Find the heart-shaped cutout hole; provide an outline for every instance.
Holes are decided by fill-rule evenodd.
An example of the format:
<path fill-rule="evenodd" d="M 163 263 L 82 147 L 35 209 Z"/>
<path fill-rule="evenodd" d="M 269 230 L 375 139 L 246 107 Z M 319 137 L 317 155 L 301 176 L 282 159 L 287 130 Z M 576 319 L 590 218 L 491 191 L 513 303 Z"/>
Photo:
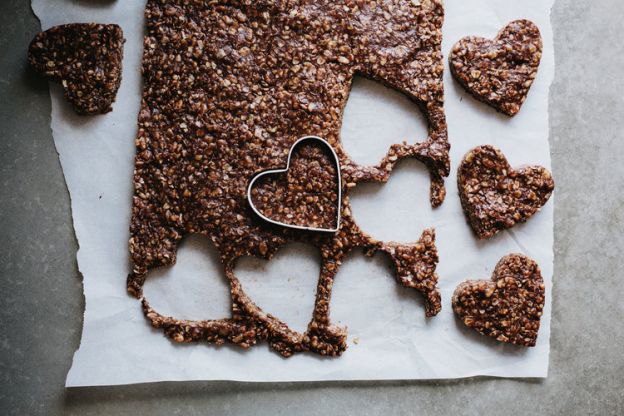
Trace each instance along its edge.
<path fill-rule="evenodd" d="M 294 243 L 283 246 L 270 261 L 263 259 L 248 256 L 238 259 L 235 266 L 235 273 L 249 298 L 265 312 L 277 317 L 290 328 L 301 333 L 305 332 L 313 312 L 321 261 L 318 249 L 310 245 L 299 243 Z"/>
<path fill-rule="evenodd" d="M 199 235 L 189 235 L 180 244 L 177 251 L 177 260 L 175 265 L 156 269 L 150 273 L 144 287 L 144 293 L 151 306 L 165 315 L 174 316 L 179 319 L 192 319 L 196 320 L 219 319 L 231 316 L 231 304 L 230 289 L 219 258 L 219 254 L 213 244 L 207 237 Z"/>
<path fill-rule="evenodd" d="M 478 100 L 491 106 L 502 113 L 512 116 L 518 113 L 527 96 L 529 90 L 536 77 L 542 54 L 542 43 L 540 31 L 535 24 L 527 20 L 518 20 L 510 23 L 502 29 L 494 40 L 471 36 L 462 39 L 454 45 L 449 57 L 451 71 L 454 76 L 464 88 Z"/>
<path fill-rule="evenodd" d="M 548 201 L 555 187 L 554 181 L 549 171 L 540 166 L 526 166 L 516 169 L 512 168 L 500 150 L 493 146 L 488 145 L 478 147 L 470 151 L 463 159 L 458 170 L 458 185 L 461 203 L 465 214 L 472 228 L 478 237 L 484 239 L 491 237 L 500 231 L 512 227 L 517 223 L 526 221 L 539 210 Z"/>
<path fill-rule="evenodd" d="M 349 198 L 351 205 L 351 211 L 360 228 L 368 234 L 381 241 L 411 242 L 421 234 L 423 229 L 432 224 L 439 222 L 438 213 L 431 209 L 428 192 L 430 184 L 429 173 L 425 165 L 414 159 L 406 159 L 398 163 L 391 173 L 387 183 L 361 183 L 350 191 Z"/>
<path fill-rule="evenodd" d="M 463 282 L 456 288 L 452 300 L 453 309 L 464 324 L 480 333 L 494 338 L 501 342 L 531 347 L 535 346 L 537 338 L 545 301 L 545 288 L 539 267 L 532 259 L 520 254 L 511 254 L 501 259 L 494 270 L 491 281 L 483 280 L 475 280 Z"/>
<path fill-rule="evenodd" d="M 285 168 L 268 170 L 257 174 L 251 181 L 248 188 L 248 200 L 251 207 L 259 217 L 273 224 L 285 227 L 313 231 L 336 232 L 340 227 L 341 181 L 339 159 L 330 144 L 317 136 L 308 136 L 300 139 L 291 147 Z"/>
<path fill-rule="evenodd" d="M 356 75 L 353 80 L 347 103 L 344 110 L 340 136 L 343 149 L 347 152 L 352 160 L 361 165 L 375 165 L 386 156 L 390 147 L 402 141 L 409 143 L 418 143 L 428 136 L 427 122 L 422 112 L 417 105 L 404 94 L 381 83 Z"/>

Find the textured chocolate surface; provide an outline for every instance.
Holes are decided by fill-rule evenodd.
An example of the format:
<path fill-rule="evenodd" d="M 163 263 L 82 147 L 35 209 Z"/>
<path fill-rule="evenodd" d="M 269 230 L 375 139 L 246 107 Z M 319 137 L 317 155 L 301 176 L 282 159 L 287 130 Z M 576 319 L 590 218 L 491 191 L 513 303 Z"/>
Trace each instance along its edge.
<path fill-rule="evenodd" d="M 491 237 L 502 230 L 510 228 L 519 222 L 524 222 L 541 209 L 551 196 L 555 186 L 554 181 L 549 171 L 540 166 L 524 166 L 517 169 L 512 168 L 500 150 L 493 146 L 485 145 L 476 148 L 467 153 L 460 165 L 458 171 L 458 189 L 463 210 L 474 232 L 479 238 L 484 239 Z"/>
<path fill-rule="evenodd" d="M 142 106 L 139 117 L 130 246 L 133 269 L 128 279 L 128 291 L 142 298 L 142 286 L 150 269 L 175 263 L 176 247 L 185 234 L 198 233 L 209 237 L 218 249 L 231 287 L 232 317 L 214 321 L 181 321 L 158 314 L 143 300 L 146 317 L 173 339 L 180 342 L 203 340 L 218 343 L 228 341 L 246 347 L 265 339 L 284 357 L 305 349 L 324 355 L 339 355 L 346 347 L 346 331 L 330 323 L 329 306 L 333 280 L 345 255 L 357 247 L 371 254 L 380 250 L 391 257 L 399 283 L 423 293 L 427 317 L 437 314 L 441 307 L 435 270 L 438 259 L 433 230 L 425 230 L 419 240 L 411 245 L 379 242 L 361 231 L 351 216 L 348 190 L 365 181 L 386 181 L 398 160 L 410 157 L 424 162 L 431 174 L 431 205 L 441 205 L 445 194 L 443 179 L 449 172 L 447 129 L 443 107 L 441 33 L 444 11 L 441 0 L 390 0 L 374 2 L 340 1 L 236 1 L 190 2 L 178 0 L 151 0 L 147 1 L 143 67 L 144 85 Z M 326 139 L 340 158 L 342 181 L 341 227 L 335 234 L 305 232 L 272 225 L 253 216 L 246 197 L 247 184 L 257 172 L 284 167 L 289 150 L 297 139 L 312 134 Z M 352 80 L 356 73 L 372 78 L 406 94 L 421 108 L 428 120 L 429 135 L 421 144 L 394 144 L 378 166 L 360 166 L 350 159 L 340 144 L 340 127 Z M 269 258 L 288 241 L 304 241 L 319 248 L 322 262 L 313 316 L 305 334 L 295 333 L 277 318 L 260 310 L 247 296 L 233 272 L 235 260 L 247 254 Z"/>
<path fill-rule="evenodd" d="M 464 38 L 455 44 L 449 57 L 451 71 L 460 84 L 477 99 L 510 116 L 517 114 L 525 100 L 537 73 L 542 54 L 542 42 L 539 29 L 531 22 L 527 20 L 518 20 L 510 23 L 502 29 L 493 41 L 486 39 L 472 36 Z"/>
<path fill-rule="evenodd" d="M 545 300 L 545 288 L 539 267 L 532 259 L 520 254 L 510 254 L 501 259 L 494 270 L 491 281 L 483 280 L 475 280 L 463 282 L 456 288 L 452 300 L 453 309 L 464 324 L 480 333 L 494 338 L 500 341 L 530 347 L 535 347 Z"/>
<path fill-rule="evenodd" d="M 32 67 L 49 79 L 62 85 L 65 97 L 72 105 L 76 113 L 85 115 L 106 113 L 112 110 L 112 106 L 121 82 L 124 39 L 122 29 L 116 24 L 76 23 L 56 26 L 36 35 L 29 47 L 28 58 Z"/>

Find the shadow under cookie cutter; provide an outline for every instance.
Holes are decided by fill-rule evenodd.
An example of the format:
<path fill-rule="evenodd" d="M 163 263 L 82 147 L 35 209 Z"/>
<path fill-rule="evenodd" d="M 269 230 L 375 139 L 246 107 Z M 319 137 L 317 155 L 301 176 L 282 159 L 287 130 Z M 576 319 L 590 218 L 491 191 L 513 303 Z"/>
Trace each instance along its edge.
<path fill-rule="evenodd" d="M 291 147 L 289 151 L 285 168 L 277 169 L 272 169 L 260 172 L 253 177 L 250 182 L 247 189 L 247 199 L 251 208 L 255 214 L 267 222 L 280 226 L 289 228 L 309 231 L 335 233 L 339 230 L 341 219 L 342 193 L 342 186 L 341 171 L 339 159 L 332 146 L 323 138 L 316 136 L 304 136 L 296 141 Z M 253 187 L 256 181 L 262 177 L 274 174 L 287 173 L 290 168 L 291 159 L 295 148 L 302 143 L 307 141 L 312 141 L 319 142 L 329 149 L 335 161 L 337 173 L 337 212 L 335 228 L 324 228 L 310 227 L 285 223 L 271 219 L 262 214 L 253 203 L 252 194 Z"/>

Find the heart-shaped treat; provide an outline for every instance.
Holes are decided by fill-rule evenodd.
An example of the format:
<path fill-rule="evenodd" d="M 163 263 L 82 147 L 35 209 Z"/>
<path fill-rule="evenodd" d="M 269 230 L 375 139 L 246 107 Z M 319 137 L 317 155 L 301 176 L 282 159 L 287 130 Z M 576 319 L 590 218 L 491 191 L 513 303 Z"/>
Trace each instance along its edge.
<path fill-rule="evenodd" d="M 520 254 L 510 254 L 501 259 L 494 270 L 491 281 L 483 280 L 471 280 L 461 283 L 456 289 L 452 298 L 452 303 L 454 311 L 464 324 L 482 334 L 495 338 L 499 341 L 530 347 L 535 346 L 545 301 L 545 288 L 539 267 L 532 259 Z"/>
<path fill-rule="evenodd" d="M 251 207 L 260 217 L 271 223 L 286 227 L 313 231 L 336 232 L 340 225 L 341 183 L 339 160 L 329 143 L 319 137 L 309 136 L 298 140 L 290 149 L 285 169 L 275 169 L 262 172 L 254 177 L 248 186 L 248 199 Z"/>
<path fill-rule="evenodd" d="M 477 99 L 493 107 L 502 113 L 512 116 L 518 113 L 536 76 L 541 58 L 542 52 L 542 42 L 540 32 L 535 24 L 527 20 L 518 20 L 510 23 L 502 29 L 493 41 L 479 37 L 470 36 L 462 39 L 453 46 L 449 59 L 451 71 L 464 88 Z"/>
<path fill-rule="evenodd" d="M 472 228 L 478 237 L 482 239 L 488 238 L 505 229 L 510 228 L 519 222 L 524 222 L 541 209 L 550 197 L 554 189 L 554 181 L 549 171 L 540 166 L 526 166 L 516 169 L 511 168 L 507 160 L 500 150 L 490 144 L 472 149 L 464 158 L 459 166 L 457 178 L 460 198 L 463 210 Z"/>
<path fill-rule="evenodd" d="M 99 114 L 111 111 L 121 80 L 124 37 L 121 28 L 113 24 L 78 23 L 57 26 L 36 35 L 29 47 L 28 58 L 33 68 L 51 80 L 62 84 L 65 96 L 78 114 Z"/>

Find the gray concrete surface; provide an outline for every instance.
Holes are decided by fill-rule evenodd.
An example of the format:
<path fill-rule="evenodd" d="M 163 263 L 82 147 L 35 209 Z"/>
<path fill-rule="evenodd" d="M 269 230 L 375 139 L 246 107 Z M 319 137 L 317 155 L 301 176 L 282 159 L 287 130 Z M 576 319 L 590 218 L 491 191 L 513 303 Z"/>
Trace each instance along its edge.
<path fill-rule="evenodd" d="M 475 379 L 443 382 L 252 384 L 224 382 L 165 383 L 103 388 L 64 389 L 64 379 L 80 337 L 83 302 L 81 284 L 75 261 L 76 243 L 70 221 L 69 199 L 51 136 L 49 124 L 50 103 L 47 84 L 28 70 L 24 56 L 29 41 L 40 26 L 30 11 L 29 0 L 3 0 L 0 10 L 0 415 L 105 415 L 114 414 L 151 415 L 229 415 L 416 414 L 423 415 L 468 414 L 623 415 L 624 411 L 624 265 L 620 251 L 624 249 L 624 85 L 624 3 L 620 0 L 557 0 L 552 16 L 555 32 L 557 72 L 551 95 L 551 140 L 555 178 L 557 182 L 555 242 L 556 252 L 552 347 L 548 380 Z"/>

